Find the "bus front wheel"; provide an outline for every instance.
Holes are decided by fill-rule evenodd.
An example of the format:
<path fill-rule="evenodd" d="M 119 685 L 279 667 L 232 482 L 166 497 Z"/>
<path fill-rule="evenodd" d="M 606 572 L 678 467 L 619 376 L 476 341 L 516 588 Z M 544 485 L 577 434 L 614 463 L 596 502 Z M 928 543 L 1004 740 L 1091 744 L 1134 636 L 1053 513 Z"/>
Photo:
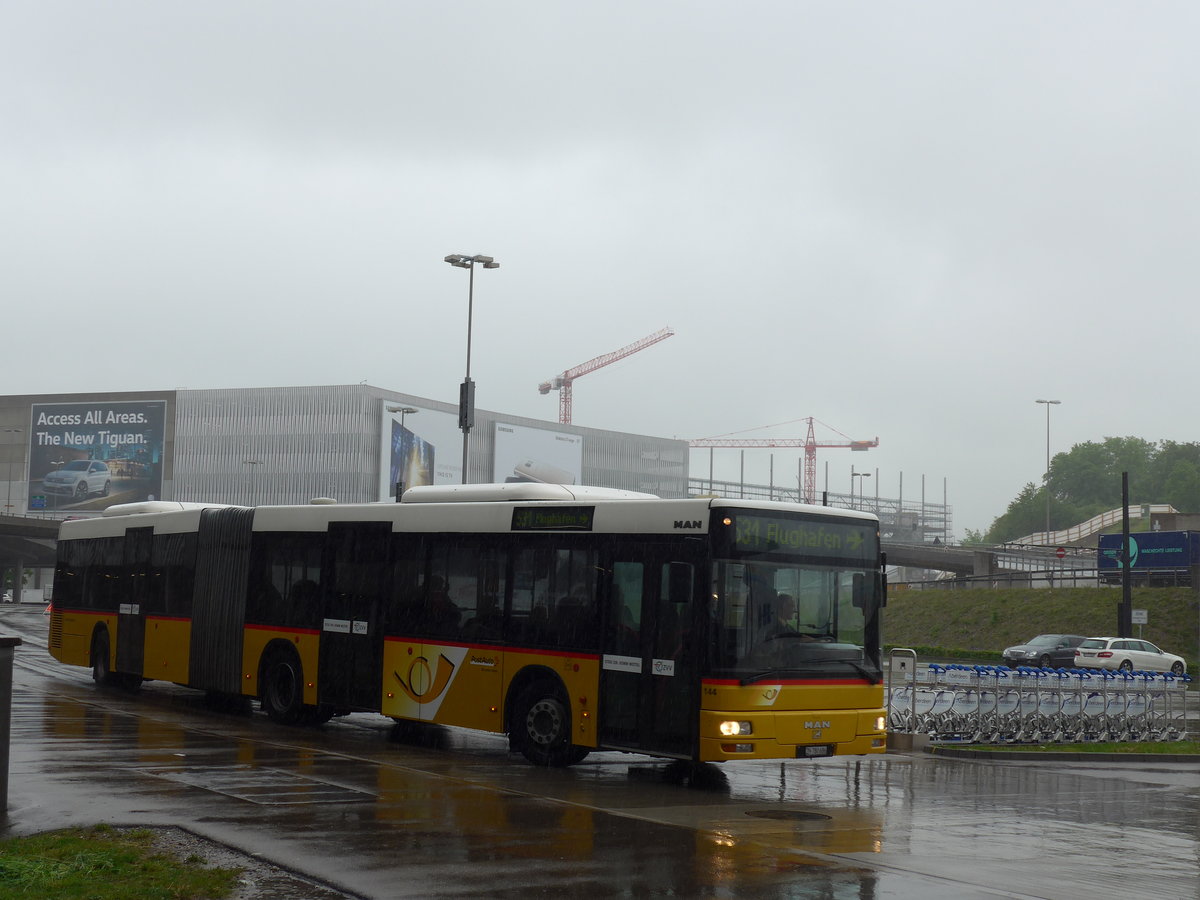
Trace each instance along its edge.
<path fill-rule="evenodd" d="M 570 718 L 568 702 L 554 685 L 546 682 L 539 682 L 529 686 L 519 696 L 514 709 L 510 738 L 527 760 L 536 765 L 562 767 L 581 761 L 588 753 L 587 749 L 572 746 L 570 742 Z"/>
<path fill-rule="evenodd" d="M 275 651 L 263 665 L 261 699 L 263 709 L 272 720 L 287 725 L 300 723 L 304 716 L 302 668 L 298 658 L 291 651 Z"/>

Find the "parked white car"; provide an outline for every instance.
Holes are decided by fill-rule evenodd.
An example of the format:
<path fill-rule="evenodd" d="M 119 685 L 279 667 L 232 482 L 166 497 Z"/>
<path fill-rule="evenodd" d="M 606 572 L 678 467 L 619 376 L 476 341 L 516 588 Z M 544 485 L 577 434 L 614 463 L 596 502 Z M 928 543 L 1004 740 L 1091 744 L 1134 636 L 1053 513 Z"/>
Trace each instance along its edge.
<path fill-rule="evenodd" d="M 71 460 L 60 469 L 51 472 L 43 477 L 43 489 L 46 493 L 71 496 L 79 500 L 84 500 L 92 494 L 108 495 L 111 487 L 111 474 L 107 464 L 100 460 L 84 460 Z"/>
<path fill-rule="evenodd" d="M 1075 649 L 1075 665 L 1079 668 L 1090 668 L 1137 671 L 1169 672 L 1179 675 L 1186 673 L 1186 664 L 1183 658 L 1163 651 L 1148 641 L 1130 638 L 1094 637 L 1086 640 Z"/>

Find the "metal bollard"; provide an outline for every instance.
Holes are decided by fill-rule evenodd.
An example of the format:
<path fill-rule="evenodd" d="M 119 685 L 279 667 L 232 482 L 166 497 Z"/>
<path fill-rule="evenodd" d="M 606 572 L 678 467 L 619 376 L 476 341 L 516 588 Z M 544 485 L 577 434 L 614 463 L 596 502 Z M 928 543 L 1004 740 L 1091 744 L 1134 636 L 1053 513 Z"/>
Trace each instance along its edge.
<path fill-rule="evenodd" d="M 16 637 L 0 637 L 0 819 L 7 818 L 10 730 L 12 687 L 12 675 L 14 648 L 21 644 L 21 639 Z"/>

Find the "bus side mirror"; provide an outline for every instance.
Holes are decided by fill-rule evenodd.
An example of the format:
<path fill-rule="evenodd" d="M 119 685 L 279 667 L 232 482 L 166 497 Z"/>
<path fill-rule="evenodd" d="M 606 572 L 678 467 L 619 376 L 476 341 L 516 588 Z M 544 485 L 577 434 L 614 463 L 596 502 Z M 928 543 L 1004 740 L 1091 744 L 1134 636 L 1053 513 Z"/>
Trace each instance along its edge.
<path fill-rule="evenodd" d="M 870 599 L 868 588 L 870 586 L 879 588 L 880 603 L 881 607 L 886 605 L 886 573 L 880 573 L 872 576 L 870 581 L 866 575 L 859 573 L 852 576 L 851 601 L 853 606 L 861 610 L 866 610 Z"/>

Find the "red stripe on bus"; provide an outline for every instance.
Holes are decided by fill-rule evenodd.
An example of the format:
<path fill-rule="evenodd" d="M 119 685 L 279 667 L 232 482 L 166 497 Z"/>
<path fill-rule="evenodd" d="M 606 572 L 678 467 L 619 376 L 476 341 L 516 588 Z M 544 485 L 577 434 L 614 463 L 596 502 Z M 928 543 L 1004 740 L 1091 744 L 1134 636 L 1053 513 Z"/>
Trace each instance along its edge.
<path fill-rule="evenodd" d="M 315 629 L 257 624 L 248 623 L 243 626 L 247 630 L 257 630 L 312 635 L 319 635 L 320 631 Z"/>
<path fill-rule="evenodd" d="M 150 615 L 146 615 L 146 621 L 165 621 L 186 622 L 190 622 L 193 620 L 189 617 L 168 616 Z"/>
<path fill-rule="evenodd" d="M 394 636 L 385 636 L 385 642 L 401 642 L 465 648 L 493 650 L 498 652 L 519 653 L 534 655 L 585 659 L 595 661 L 601 659 L 599 654 L 563 650 L 559 651 L 544 649 L 528 648 L 516 646 L 504 646 L 493 644 L 469 643 L 451 640 Z"/>
<path fill-rule="evenodd" d="M 60 607 L 52 605 L 55 612 L 63 614 L 84 615 L 101 617 L 104 616 L 114 616 L 119 614 L 115 611 L 104 611 L 77 609 Z"/>

